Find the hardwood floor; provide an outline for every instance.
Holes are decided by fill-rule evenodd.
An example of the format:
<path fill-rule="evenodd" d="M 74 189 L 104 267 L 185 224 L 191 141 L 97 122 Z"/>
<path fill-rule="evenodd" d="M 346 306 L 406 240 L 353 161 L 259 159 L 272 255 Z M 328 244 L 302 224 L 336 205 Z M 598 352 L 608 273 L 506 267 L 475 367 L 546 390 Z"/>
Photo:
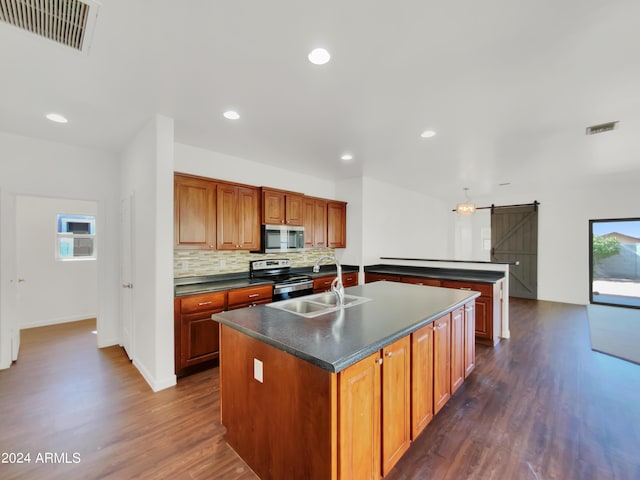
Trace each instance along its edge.
<path fill-rule="evenodd" d="M 420 479 L 640 479 L 640 366 L 591 351 L 585 307 L 575 305 L 511 299 L 511 339 L 502 341 L 496 348 L 477 346 L 477 368 L 436 416 L 386 478 L 393 480 Z M 31 464 L 0 464 L 0 479 L 102 478 L 253 479 L 257 478 L 224 442 L 224 429 L 219 423 L 218 370 L 214 369 L 183 378 L 176 387 L 154 394 L 118 346 L 96 350 L 93 321 L 86 321 L 23 331 L 20 358 L 10 369 L 0 371 L 0 452 L 31 452 Z M 58 464 L 36 463 L 37 455 L 50 452 L 73 463 L 73 453 L 79 453 L 79 463 Z"/>

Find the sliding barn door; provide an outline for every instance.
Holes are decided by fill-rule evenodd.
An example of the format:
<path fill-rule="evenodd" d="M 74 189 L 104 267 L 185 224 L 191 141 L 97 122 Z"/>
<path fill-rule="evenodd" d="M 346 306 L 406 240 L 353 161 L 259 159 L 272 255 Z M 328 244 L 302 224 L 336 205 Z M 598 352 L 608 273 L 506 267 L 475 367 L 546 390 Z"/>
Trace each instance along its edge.
<path fill-rule="evenodd" d="M 493 207 L 491 217 L 491 236 L 492 240 L 491 260 L 498 262 L 518 262 L 518 265 L 509 265 L 509 296 L 532 299 L 537 299 L 537 263 L 538 223 L 538 204 L 531 205 L 514 207 Z"/>

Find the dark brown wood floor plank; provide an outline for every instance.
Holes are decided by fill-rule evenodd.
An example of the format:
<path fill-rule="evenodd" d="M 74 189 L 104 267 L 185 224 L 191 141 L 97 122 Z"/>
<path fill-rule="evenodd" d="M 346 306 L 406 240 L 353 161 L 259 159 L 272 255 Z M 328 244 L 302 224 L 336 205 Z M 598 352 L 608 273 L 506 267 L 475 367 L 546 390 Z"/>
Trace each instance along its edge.
<path fill-rule="evenodd" d="M 585 307 L 529 300 L 511 299 L 511 339 L 502 341 L 496 348 L 477 346 L 477 369 L 417 439 L 387 478 L 394 480 L 419 479 L 640 479 L 640 366 L 590 350 Z M 20 360 L 9 369 L 0 371 L 0 451 L 47 452 L 81 453 L 81 463 L 65 465 L 0 465 L 0 476 L 3 480 L 88 478 L 120 479 L 127 478 L 218 479 L 247 480 L 257 478 L 224 441 L 224 429 L 219 423 L 219 381 L 217 368 L 182 378 L 176 387 L 154 394 L 119 347 L 96 349 L 95 320 L 23 330 Z"/>

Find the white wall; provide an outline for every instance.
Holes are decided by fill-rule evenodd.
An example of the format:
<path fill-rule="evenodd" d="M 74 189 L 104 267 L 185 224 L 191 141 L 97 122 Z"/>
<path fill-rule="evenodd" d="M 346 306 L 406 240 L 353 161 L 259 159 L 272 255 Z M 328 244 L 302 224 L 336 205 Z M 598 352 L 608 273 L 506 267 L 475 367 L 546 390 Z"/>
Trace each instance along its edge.
<path fill-rule="evenodd" d="M 124 197 L 133 194 L 135 198 L 133 217 L 135 221 L 133 232 L 135 240 L 132 254 L 134 275 L 133 302 L 133 362 L 155 392 L 176 384 L 174 360 L 173 309 L 173 199 L 173 120 L 158 115 L 131 139 L 121 157 L 121 186 Z"/>
<path fill-rule="evenodd" d="M 474 198 L 475 203 L 479 206 L 530 203 L 536 200 L 541 202 L 538 219 L 538 298 L 544 300 L 580 304 L 589 304 L 589 219 L 640 217 L 638 188 L 640 177 L 636 174 L 624 178 L 602 177 L 601 182 L 589 188 L 576 188 L 554 189 L 524 193 L 506 193 L 488 198 Z"/>
<path fill-rule="evenodd" d="M 243 159 L 183 144 L 175 143 L 174 166 L 176 172 L 187 173 L 217 179 L 257 186 L 265 186 L 303 193 L 307 195 L 331 199 L 344 200 L 335 196 L 335 183 L 329 180 L 325 180 L 256 162 Z"/>
<path fill-rule="evenodd" d="M 420 193 L 406 190 L 368 177 L 363 177 L 363 185 L 362 242 L 363 246 L 362 257 L 363 265 L 367 265 L 381 263 L 380 256 L 422 258 L 447 258 L 449 251 L 448 229 L 450 209 L 442 200 Z"/>
<path fill-rule="evenodd" d="M 57 222 L 57 214 L 66 214 L 97 215 L 97 202 L 18 195 L 16 198 L 17 276 L 25 281 L 18 284 L 18 309 L 19 329 L 78 320 L 95 317 L 97 313 L 97 260 L 87 260 L 59 261 L 55 257 Z M 99 249 L 101 231 L 100 226 L 100 218 L 96 218 L 97 228 L 96 244 Z"/>
<path fill-rule="evenodd" d="M 7 211 L 16 207 L 6 198 L 18 195 L 41 196 L 95 201 L 98 205 L 98 217 L 102 220 L 101 229 L 104 233 L 101 237 L 100 256 L 97 263 L 98 275 L 98 347 L 117 344 L 119 340 L 118 314 L 118 296 L 119 174 L 119 165 L 114 155 L 105 152 L 51 142 L 0 132 L 0 189 L 5 200 L 0 206 L 0 224 L 4 235 L 15 231 L 15 211 Z M 8 241 L 4 241 L 0 246 L 3 267 L 15 261 L 15 252 Z M 4 335 L 0 339 L 0 367 L 9 367 L 5 363 L 6 353 L 11 347 L 11 338 Z M 0 312 L 0 331 L 13 326 L 15 321 L 3 308 Z M 12 288 L 7 282 L 13 279 L 3 276 L 3 282 L 0 286 L 0 296 Z"/>

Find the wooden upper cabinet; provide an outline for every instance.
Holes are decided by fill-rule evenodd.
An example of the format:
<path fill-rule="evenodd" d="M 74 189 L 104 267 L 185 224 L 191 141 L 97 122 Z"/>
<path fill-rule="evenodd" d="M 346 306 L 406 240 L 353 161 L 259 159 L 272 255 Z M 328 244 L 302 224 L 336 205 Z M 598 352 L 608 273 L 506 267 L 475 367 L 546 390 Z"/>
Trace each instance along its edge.
<path fill-rule="evenodd" d="M 346 203 L 337 201 L 327 201 L 327 237 L 328 247 L 333 248 L 346 248 Z"/>
<path fill-rule="evenodd" d="M 216 246 L 218 250 L 257 250 L 260 246 L 259 198 L 259 192 L 257 188 L 227 184 L 217 184 L 217 239 Z"/>
<path fill-rule="evenodd" d="M 262 224 L 278 224 L 295 225 L 299 226 L 303 225 L 303 201 L 304 197 L 302 194 L 271 189 L 266 188 L 262 188 Z"/>
<path fill-rule="evenodd" d="M 305 247 L 327 247 L 327 200 L 309 197 L 304 197 L 303 202 L 303 218 Z"/>
<path fill-rule="evenodd" d="M 180 249 L 214 249 L 216 233 L 216 213 L 215 209 L 216 201 L 216 184 L 206 179 L 177 174 L 174 177 L 174 247 Z"/>

